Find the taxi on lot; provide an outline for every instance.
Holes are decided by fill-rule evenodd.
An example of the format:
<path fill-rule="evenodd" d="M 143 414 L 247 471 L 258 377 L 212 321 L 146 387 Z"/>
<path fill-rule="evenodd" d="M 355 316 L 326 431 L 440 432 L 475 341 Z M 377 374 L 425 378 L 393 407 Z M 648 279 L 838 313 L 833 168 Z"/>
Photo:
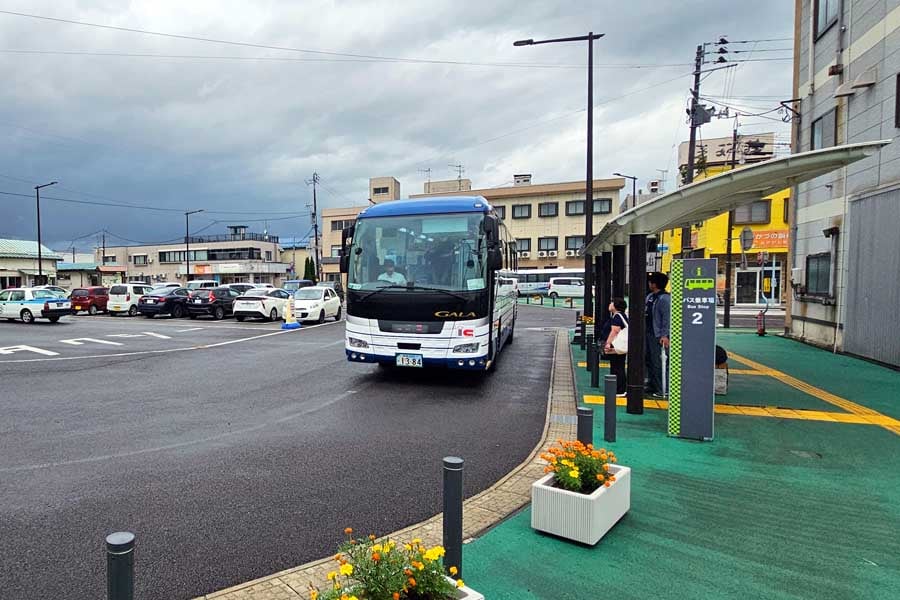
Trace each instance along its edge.
<path fill-rule="evenodd" d="M 45 318 L 55 324 L 61 317 L 72 313 L 71 304 L 69 300 L 63 297 L 59 297 L 56 293 L 50 290 L 39 288 L 10 288 L 0 292 L 0 318 L 11 320 L 21 319 L 24 323 L 33 323 L 36 318 Z"/>

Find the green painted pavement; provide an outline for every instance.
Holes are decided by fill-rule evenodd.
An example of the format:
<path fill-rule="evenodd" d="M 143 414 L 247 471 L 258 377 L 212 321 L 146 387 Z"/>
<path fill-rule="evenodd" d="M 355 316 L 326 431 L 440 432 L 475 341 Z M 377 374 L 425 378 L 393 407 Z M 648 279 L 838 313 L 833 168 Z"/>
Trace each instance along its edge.
<path fill-rule="evenodd" d="M 623 464 L 633 467 L 631 512 L 595 547 L 587 547 L 532 531 L 527 508 L 465 547 L 464 580 L 492 600 L 623 598 L 806 598 L 814 599 L 900 598 L 900 467 L 900 436 L 873 426 L 729 415 L 716 415 L 716 440 L 706 444 L 665 437 L 665 411 L 649 410 L 643 415 L 629 415 L 619 408 L 618 442 L 612 445 Z M 814 386 L 829 372 L 830 353 L 823 353 Z M 602 439 L 602 411 L 596 411 L 595 439 Z M 754 353 L 734 345 L 733 350 L 763 363 Z M 865 405 L 864 398 L 850 398 Z"/>

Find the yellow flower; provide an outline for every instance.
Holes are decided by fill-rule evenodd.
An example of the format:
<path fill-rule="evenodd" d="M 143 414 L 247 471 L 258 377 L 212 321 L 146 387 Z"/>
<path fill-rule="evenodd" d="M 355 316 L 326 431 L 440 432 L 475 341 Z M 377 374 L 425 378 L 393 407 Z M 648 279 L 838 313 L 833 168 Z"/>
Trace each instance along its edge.
<path fill-rule="evenodd" d="M 453 566 L 452 565 L 449 569 L 449 572 L 451 576 L 455 576 L 458 572 L 458 571 L 457 567 Z"/>
<path fill-rule="evenodd" d="M 416 538 L 410 541 L 412 545 L 417 545 L 421 543 L 421 539 L 420 538 Z"/>
<path fill-rule="evenodd" d="M 424 555 L 424 558 L 429 561 L 435 561 L 445 555 L 445 551 L 443 547 L 439 546 L 434 546 L 434 547 L 426 551 Z"/>
<path fill-rule="evenodd" d="M 578 478 L 579 476 L 579 472 L 577 469 L 573 469 L 569 471 L 569 476 L 574 478 Z"/>
<path fill-rule="evenodd" d="M 315 590 L 311 590 L 310 593 L 310 600 L 317 600 L 319 595 L 318 591 Z"/>
<path fill-rule="evenodd" d="M 456 582 L 456 586 L 457 588 L 461 588 L 465 585 L 462 579 L 458 579 Z"/>
<path fill-rule="evenodd" d="M 407 543 L 408 544 L 404 544 L 404 546 L 407 551 L 411 551 L 412 549 L 412 545 Z"/>
<path fill-rule="evenodd" d="M 375 552 L 381 552 L 383 548 L 381 544 L 374 544 L 372 547 L 372 551 Z"/>
<path fill-rule="evenodd" d="M 327 574 L 327 578 L 332 581 L 336 579 L 338 575 L 339 574 L 335 571 L 332 571 Z"/>
<path fill-rule="evenodd" d="M 343 564 L 345 565 L 341 565 L 339 570 L 342 575 L 348 576 L 352 574 L 354 569 L 353 565 L 347 564 Z"/>

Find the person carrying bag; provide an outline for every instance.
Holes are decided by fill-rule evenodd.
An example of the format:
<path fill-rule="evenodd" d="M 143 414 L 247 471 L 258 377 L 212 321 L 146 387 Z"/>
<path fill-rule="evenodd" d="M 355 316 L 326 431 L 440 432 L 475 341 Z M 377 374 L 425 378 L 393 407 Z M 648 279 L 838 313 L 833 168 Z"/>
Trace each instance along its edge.
<path fill-rule="evenodd" d="M 625 315 L 627 304 L 623 298 L 613 298 L 609 305 L 610 318 L 608 322 L 609 327 L 603 351 L 605 356 L 610 361 L 610 373 L 616 376 L 616 385 L 617 397 L 624 397 L 626 393 L 626 356 L 628 349 L 628 321 Z"/>

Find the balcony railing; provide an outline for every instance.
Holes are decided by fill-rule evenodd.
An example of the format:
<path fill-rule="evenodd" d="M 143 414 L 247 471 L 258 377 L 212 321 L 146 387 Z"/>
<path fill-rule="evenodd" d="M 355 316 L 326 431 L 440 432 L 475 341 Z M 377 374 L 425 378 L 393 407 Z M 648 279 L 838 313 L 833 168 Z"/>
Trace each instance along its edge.
<path fill-rule="evenodd" d="M 279 237 L 274 235 L 254 233 L 244 233 L 240 234 L 223 234 L 199 236 L 190 236 L 189 243 L 193 244 L 198 243 L 227 242 L 254 241 L 275 243 L 279 243 Z"/>

